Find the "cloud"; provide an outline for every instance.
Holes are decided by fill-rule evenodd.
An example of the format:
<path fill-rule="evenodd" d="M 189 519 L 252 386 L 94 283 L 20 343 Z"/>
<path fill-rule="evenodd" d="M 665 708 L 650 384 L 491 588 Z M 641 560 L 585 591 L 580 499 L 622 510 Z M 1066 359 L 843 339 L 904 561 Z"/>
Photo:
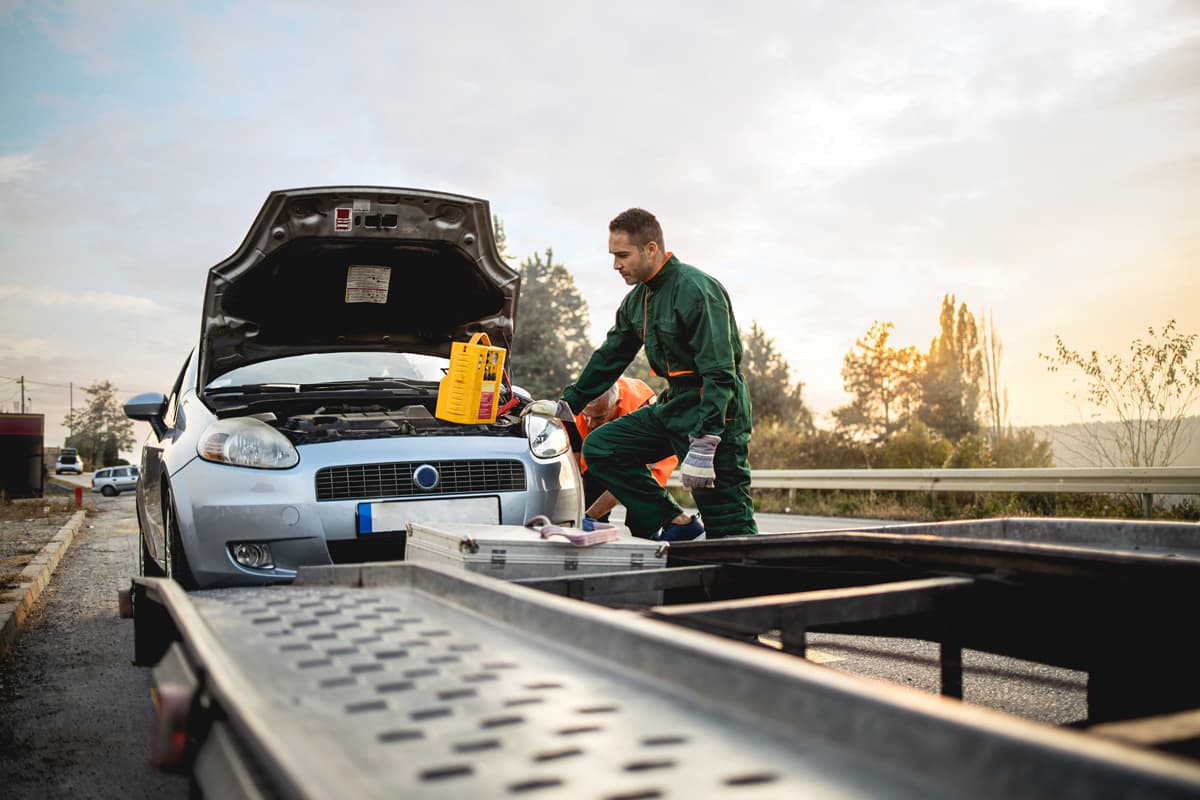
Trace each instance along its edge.
<path fill-rule="evenodd" d="M 816 397 L 839 394 L 841 357 L 876 318 L 896 321 L 898 338 L 924 346 L 935 331 L 941 293 L 954 292 L 976 311 L 991 306 L 1016 362 L 1018 343 L 1036 350 L 1050 325 L 1077 340 L 1117 326 L 1088 319 L 1110 294 L 1132 296 L 1127 266 L 1140 251 L 1138 282 L 1158 286 L 1183 273 L 1148 266 L 1195 249 L 1197 128 L 1196 25 L 1184 5 L 1053 0 L 877 3 L 866 14 L 858 5 L 697 2 L 639 8 L 636 25 L 598 4 L 518 3 L 399 7 L 228 4 L 200 7 L 166 4 L 110 15 L 85 2 L 56 4 L 42 29 L 80 77 L 79 86 L 40 85 L 39 103 L 54 110 L 47 128 L 0 163 L 0 296 L 30 306 L 24 325 L 45 307 L 129 310 L 73 320 L 90 335 L 128 315 L 162 315 L 176 342 L 197 328 L 206 271 L 236 248 L 269 190 L 294 186 L 360 183 L 434 188 L 485 197 L 504 220 L 516 261 L 548 246 L 574 274 L 601 335 L 626 287 L 612 272 L 605 248 L 607 220 L 629 204 L 647 206 L 663 219 L 670 249 L 726 282 L 744 328 L 757 318 Z M 177 346 L 143 341 L 139 359 L 177 369 Z M 16 308 L 0 326 L 16 330 Z"/>
<path fill-rule="evenodd" d="M 29 153 L 0 155 L 0 184 L 27 180 L 30 175 L 37 169 L 33 155 Z"/>
<path fill-rule="evenodd" d="M 0 359 L 11 359 L 18 358 L 33 360 L 50 360 L 63 357 L 69 352 L 56 343 L 41 337 L 15 336 L 0 335 Z"/>
<path fill-rule="evenodd" d="M 168 312 L 166 308 L 150 298 L 105 292 L 89 291 L 74 291 L 45 287 L 32 287 L 8 284 L 0 284 L 0 300 L 12 299 L 24 303 L 31 303 L 44 306 L 78 308 L 82 307 L 121 314 L 146 315 L 162 315 Z"/>
<path fill-rule="evenodd" d="M 1055 12 L 1061 12 L 1075 15 L 1085 20 L 1090 21 L 1112 13 L 1114 5 L 1113 0 L 1011 0 L 1018 6 L 1038 13 Z"/>

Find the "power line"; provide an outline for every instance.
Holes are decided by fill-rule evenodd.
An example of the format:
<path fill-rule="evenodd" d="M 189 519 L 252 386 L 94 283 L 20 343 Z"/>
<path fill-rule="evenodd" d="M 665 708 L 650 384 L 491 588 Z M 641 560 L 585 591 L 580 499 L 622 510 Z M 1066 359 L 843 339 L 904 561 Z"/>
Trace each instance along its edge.
<path fill-rule="evenodd" d="M 0 379 L 5 380 L 10 380 L 15 382 L 19 382 L 23 380 L 25 384 L 34 384 L 56 388 L 69 389 L 73 387 L 71 386 L 38 381 L 26 378 L 15 378 L 7 376 L 0 376 Z"/>

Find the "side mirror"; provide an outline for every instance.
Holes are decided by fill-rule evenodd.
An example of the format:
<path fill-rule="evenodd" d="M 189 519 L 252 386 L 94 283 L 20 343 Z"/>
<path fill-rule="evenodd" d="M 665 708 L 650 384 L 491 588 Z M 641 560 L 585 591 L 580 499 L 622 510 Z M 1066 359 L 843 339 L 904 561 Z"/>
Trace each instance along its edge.
<path fill-rule="evenodd" d="M 165 395 L 151 392 L 140 394 L 132 398 L 124 404 L 123 410 L 126 417 L 135 420 L 148 422 L 154 431 L 156 436 L 160 438 L 166 433 L 166 425 L 162 416 L 167 401 Z"/>

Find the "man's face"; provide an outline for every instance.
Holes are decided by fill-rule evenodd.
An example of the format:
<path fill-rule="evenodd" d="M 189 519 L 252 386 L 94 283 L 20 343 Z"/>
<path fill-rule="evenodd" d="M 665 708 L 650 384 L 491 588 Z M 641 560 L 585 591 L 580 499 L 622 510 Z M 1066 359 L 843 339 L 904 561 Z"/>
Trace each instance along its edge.
<path fill-rule="evenodd" d="M 631 241 L 627 233 L 620 231 L 612 231 L 609 238 L 609 251 L 614 257 L 614 269 L 619 272 L 627 285 L 634 285 L 650 278 L 658 268 L 661 257 L 656 242 L 649 242 L 640 248 Z"/>
<path fill-rule="evenodd" d="M 581 414 L 587 421 L 590 429 L 594 429 L 612 420 L 616 411 L 616 403 L 610 402 L 610 395 L 606 392 L 583 407 Z"/>

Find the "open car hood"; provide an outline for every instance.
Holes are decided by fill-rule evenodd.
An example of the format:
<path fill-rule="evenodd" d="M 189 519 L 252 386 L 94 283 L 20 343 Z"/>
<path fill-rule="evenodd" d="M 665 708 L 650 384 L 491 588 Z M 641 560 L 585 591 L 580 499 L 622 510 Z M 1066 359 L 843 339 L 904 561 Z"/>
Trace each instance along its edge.
<path fill-rule="evenodd" d="M 453 342 L 468 340 L 473 333 L 486 333 L 492 344 L 507 347 L 511 344 L 520 278 L 497 253 L 488 203 L 480 199 L 421 190 L 372 187 L 322 187 L 271 192 L 239 249 L 208 272 L 199 355 L 199 387 L 204 387 L 221 375 L 245 364 L 291 355 L 337 351 L 386 351 L 448 356 Z"/>

